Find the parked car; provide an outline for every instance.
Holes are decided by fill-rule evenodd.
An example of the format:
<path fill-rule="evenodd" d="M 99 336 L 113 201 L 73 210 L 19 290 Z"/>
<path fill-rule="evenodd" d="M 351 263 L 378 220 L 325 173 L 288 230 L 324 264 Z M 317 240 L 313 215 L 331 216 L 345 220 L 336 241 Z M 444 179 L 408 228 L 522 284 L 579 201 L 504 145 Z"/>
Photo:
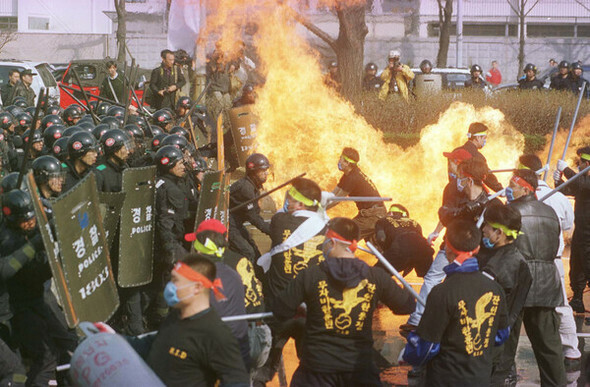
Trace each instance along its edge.
<path fill-rule="evenodd" d="M 470 70 L 466 68 L 433 68 L 432 71 L 433 74 L 441 74 L 442 82 L 442 86 L 443 90 L 455 90 L 463 88 L 465 84 L 465 82 L 471 78 Z M 419 67 L 410 69 L 417 75 L 422 73 Z"/>
<path fill-rule="evenodd" d="M 13 60 L 2 60 L 0 63 L 0 87 L 4 86 L 8 81 L 10 70 L 15 69 L 20 72 L 26 69 L 30 69 L 34 73 L 39 74 L 33 77 L 33 81 L 31 86 L 38 97 L 42 86 L 48 94 L 49 103 L 60 104 L 60 94 L 57 83 L 50 70 L 50 66 L 44 62 L 21 61 Z M 11 104 L 11 101 L 2 101 L 3 105 Z"/>
<path fill-rule="evenodd" d="M 72 94 L 82 102 L 84 102 L 82 93 L 79 90 L 74 74 L 73 69 L 77 72 L 83 87 L 90 99 L 90 95 L 99 95 L 101 86 L 103 81 L 108 75 L 108 70 L 105 64 L 112 59 L 106 57 L 105 59 L 81 60 L 72 60 L 63 72 L 58 85 L 67 87 Z M 134 86 L 137 97 L 142 101 L 146 74 L 149 76 L 149 70 L 144 70 L 140 69 L 138 79 Z M 72 104 L 77 102 L 72 98 L 60 87 L 61 97 L 61 106 L 64 108 Z M 118 63 L 117 68 L 120 74 L 124 74 L 124 65 Z M 136 107 L 137 105 L 131 94 L 130 97 L 132 102 Z M 59 77 L 60 69 L 55 69 Z"/>

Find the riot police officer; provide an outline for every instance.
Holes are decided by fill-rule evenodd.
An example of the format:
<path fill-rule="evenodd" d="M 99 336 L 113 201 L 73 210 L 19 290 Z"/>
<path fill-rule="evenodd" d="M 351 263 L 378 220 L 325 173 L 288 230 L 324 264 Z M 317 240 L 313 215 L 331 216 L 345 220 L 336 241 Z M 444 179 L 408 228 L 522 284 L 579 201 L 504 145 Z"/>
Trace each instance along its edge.
<path fill-rule="evenodd" d="M 471 76 L 471 80 L 470 78 L 467 82 L 466 80 L 464 87 L 466 88 L 483 89 L 487 86 L 487 83 L 482 79 L 481 75 L 483 71 L 481 67 L 477 64 L 473 64 L 475 65 L 472 65 L 470 70 Z"/>
<path fill-rule="evenodd" d="M 81 119 L 82 115 L 81 109 L 79 109 L 79 106 L 75 105 L 71 105 L 66 108 L 62 114 L 62 119 L 64 123 L 68 126 L 72 126 L 77 124 L 77 122 Z"/>
<path fill-rule="evenodd" d="M 383 83 L 380 77 L 377 77 L 377 73 L 378 67 L 375 63 L 371 62 L 365 66 L 365 74 L 363 80 L 363 89 L 366 91 L 378 91 Z"/>
<path fill-rule="evenodd" d="M 61 194 L 65 178 L 65 171 L 62 169 L 60 161 L 54 157 L 49 155 L 44 155 L 34 160 L 32 164 L 33 175 L 38 188 L 45 211 L 51 217 L 53 212 L 52 206 L 49 200 L 57 197 Z"/>
<path fill-rule="evenodd" d="M 229 221 L 230 228 L 229 237 L 230 247 L 235 251 L 241 254 L 249 259 L 253 262 L 261 255 L 259 249 L 244 225 L 246 221 L 267 235 L 270 235 L 270 224 L 265 221 L 260 214 L 260 208 L 257 201 L 253 202 L 235 211 L 230 212 Z M 230 208 L 251 200 L 259 196 L 263 183 L 267 180 L 270 163 L 267 157 L 259 153 L 254 153 L 247 158 L 246 163 L 246 176 L 233 183 L 230 187 Z M 254 265 L 258 269 L 261 267 Z"/>
<path fill-rule="evenodd" d="M 173 120 L 172 115 L 169 110 L 165 109 L 160 109 L 153 114 L 152 118 L 154 122 L 154 124 L 158 126 L 163 130 L 166 132 L 170 132 L 169 131 L 173 125 Z"/>
<path fill-rule="evenodd" d="M 55 378 L 55 366 L 69 360 L 68 352 L 74 351 L 77 344 L 77 338 L 68 332 L 46 301 L 46 297 L 53 297 L 50 292 L 46 292 L 46 282 L 52 277 L 44 248 L 41 244 L 32 201 L 29 194 L 23 191 L 16 189 L 3 196 L 3 212 L 6 216 L 5 222 L 0 229 L 0 249 L 3 261 L 7 255 L 15 256 L 19 250 L 25 252 L 24 246 L 28 244 L 33 245 L 35 253 L 29 252 L 29 261 L 15 274 L 7 282 L 10 304 L 13 311 L 12 326 L 22 354 L 31 360 L 28 375 L 28 385 L 48 385 L 49 381 Z"/>
<path fill-rule="evenodd" d="M 185 192 L 183 179 L 186 173 L 182 151 L 171 144 L 160 148 L 156 153 L 155 158 L 158 174 L 158 180 L 156 184 L 155 227 L 155 252 L 154 273 L 152 285 L 153 307 L 148 317 L 150 325 L 157 326 L 167 314 L 168 309 L 162 293 L 170 275 L 170 271 L 174 263 L 179 260 L 188 252 L 183 245 L 185 232 L 184 225 L 184 218 L 188 208 L 188 199 Z"/>
<path fill-rule="evenodd" d="M 525 77 L 518 81 L 520 91 L 521 90 L 542 90 L 544 86 L 542 81 L 536 78 L 537 68 L 534 64 L 528 63 L 524 69 Z"/>
<path fill-rule="evenodd" d="M 590 94 L 589 85 L 587 80 L 583 76 L 583 70 L 582 66 L 579 62 L 575 62 L 571 64 L 570 85 L 570 90 L 577 96 L 581 92 L 583 84 L 586 83 L 585 94 L 586 99 Z"/>
<path fill-rule="evenodd" d="M 30 169 L 30 166 L 33 160 L 42 154 L 43 148 L 43 139 L 42 135 L 39 130 L 35 130 L 31 135 L 31 130 L 26 130 L 22 136 L 25 144 L 27 144 L 30 140 L 31 144 L 29 152 L 26 156 L 24 153 L 19 154 L 19 158 L 18 165 L 19 171 L 23 162 L 27 164 L 27 170 Z"/>
<path fill-rule="evenodd" d="M 68 140 L 67 145 L 69 159 L 66 163 L 66 176 L 65 185 L 62 190 L 66 192 L 72 188 L 90 172 L 95 170 L 94 164 L 95 164 L 98 156 L 99 146 L 93 135 L 86 131 L 73 134 Z M 97 183 L 97 187 L 102 186 L 101 179 L 101 175 L 96 175 Z"/>
<path fill-rule="evenodd" d="M 62 137 L 65 127 L 62 125 L 52 125 L 43 132 L 43 137 L 44 149 L 43 154 L 50 154 L 54 144 L 58 139 Z"/>
<path fill-rule="evenodd" d="M 566 60 L 560 62 L 558 68 L 559 68 L 558 73 L 554 74 L 551 78 L 550 88 L 553 90 L 569 90 L 571 81 L 569 73 L 569 69 L 570 65 Z"/>
<path fill-rule="evenodd" d="M 124 169 L 128 167 L 127 160 L 133 147 L 133 143 L 126 133 L 119 129 L 112 129 L 103 134 L 100 141 L 105 157 L 105 162 L 96 167 L 97 175 L 101 176 L 101 185 L 97 187 L 99 191 L 106 192 L 120 192 L 122 189 L 122 174 Z"/>

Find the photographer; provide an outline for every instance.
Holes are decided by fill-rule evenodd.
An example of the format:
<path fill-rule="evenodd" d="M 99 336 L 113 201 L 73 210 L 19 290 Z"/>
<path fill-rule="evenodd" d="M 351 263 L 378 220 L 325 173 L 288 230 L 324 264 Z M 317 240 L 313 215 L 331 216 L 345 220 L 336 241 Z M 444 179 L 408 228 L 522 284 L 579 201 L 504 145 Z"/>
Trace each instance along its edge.
<path fill-rule="evenodd" d="M 153 70 L 150 79 L 150 88 L 153 95 L 152 107 L 158 110 L 164 108 L 170 108 L 172 112 L 175 108 L 175 104 L 177 99 L 177 94 L 180 93 L 180 89 L 185 85 L 186 81 L 181 69 L 178 65 L 175 65 L 175 57 L 173 52 L 166 49 L 161 52 L 162 63 L 161 66 Z"/>
<path fill-rule="evenodd" d="M 379 97 L 381 100 L 385 100 L 388 94 L 398 94 L 403 97 L 405 101 L 408 101 L 409 90 L 408 86 L 409 82 L 413 80 L 415 75 L 411 70 L 409 66 L 405 65 L 400 62 L 400 52 L 397 50 L 393 50 L 389 52 L 388 61 L 388 66 L 382 73 L 380 77 L 384 82 L 379 93 Z"/>

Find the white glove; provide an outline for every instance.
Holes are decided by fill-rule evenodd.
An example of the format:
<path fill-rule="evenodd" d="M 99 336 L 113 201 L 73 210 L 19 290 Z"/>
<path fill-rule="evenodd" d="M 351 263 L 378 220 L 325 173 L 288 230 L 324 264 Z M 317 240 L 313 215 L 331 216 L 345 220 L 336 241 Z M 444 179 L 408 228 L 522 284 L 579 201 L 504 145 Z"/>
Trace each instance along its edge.
<path fill-rule="evenodd" d="M 328 199 L 332 198 L 336 196 L 334 193 L 327 191 L 322 191 L 321 196 L 321 203 L 322 207 L 326 208 L 330 201 Z"/>
<path fill-rule="evenodd" d="M 561 179 L 561 172 L 557 170 L 555 170 L 553 174 L 553 179 L 556 181 L 560 181 Z"/>
<path fill-rule="evenodd" d="M 438 238 L 439 234 L 438 232 L 433 232 L 428 236 L 427 241 L 430 244 L 428 245 L 433 245 L 433 244 L 437 238 Z"/>
<path fill-rule="evenodd" d="M 568 166 L 567 162 L 564 162 L 566 161 L 560 159 L 560 160 L 557 161 L 557 165 L 556 167 L 559 172 L 563 172 Z"/>

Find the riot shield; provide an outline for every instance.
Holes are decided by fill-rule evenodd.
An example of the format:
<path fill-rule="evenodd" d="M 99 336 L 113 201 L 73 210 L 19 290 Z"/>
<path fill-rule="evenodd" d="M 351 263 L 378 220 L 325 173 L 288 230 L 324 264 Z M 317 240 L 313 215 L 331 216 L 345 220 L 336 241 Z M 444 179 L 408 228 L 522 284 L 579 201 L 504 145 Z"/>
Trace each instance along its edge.
<path fill-rule="evenodd" d="M 229 229 L 229 204 L 230 196 L 229 198 L 230 192 L 230 173 L 224 173 L 222 184 L 223 189 L 221 195 L 219 202 L 218 210 L 217 212 L 219 215 L 218 219 Z"/>
<path fill-rule="evenodd" d="M 115 238 L 121 212 L 125 199 L 125 192 L 98 192 L 100 213 L 103 220 L 103 227 L 105 231 L 108 245 L 110 251 Z"/>
<path fill-rule="evenodd" d="M 220 219 L 221 213 L 220 208 L 220 204 L 223 200 L 223 196 L 225 177 L 224 171 L 218 171 L 214 172 L 208 172 L 204 174 L 203 180 L 200 193 L 198 206 L 195 221 L 194 230 L 196 230 L 198 226 L 202 221 L 210 219 Z"/>
<path fill-rule="evenodd" d="M 55 283 L 60 304 L 63 308 L 67 323 L 69 327 L 75 327 L 80 321 L 73 306 L 72 299 L 65 276 L 62 265 L 59 245 L 49 222 L 38 192 L 37 186 L 31 172 L 26 177 L 25 181 L 28 190 L 31 194 L 38 226 L 41 233 L 43 242 Z"/>
<path fill-rule="evenodd" d="M 97 188 L 94 174 L 90 173 L 72 189 L 55 201 L 53 205 L 56 236 L 61 256 L 61 262 L 65 279 L 75 314 L 75 321 L 106 321 L 113 315 L 119 304 L 119 300 L 110 260 L 108 246 L 100 212 Z"/>
<path fill-rule="evenodd" d="M 119 262 L 117 280 L 120 287 L 133 287 L 149 283 L 152 279 L 152 261 L 153 257 L 155 192 L 156 166 L 126 169 L 123 172 L 122 184 L 123 190 L 127 195 L 121 213 L 119 255 Z"/>
<path fill-rule="evenodd" d="M 257 119 L 252 110 L 252 104 L 239 107 L 228 110 L 231 124 L 231 131 L 238 156 L 239 165 L 244 168 L 246 159 L 255 151 L 255 143 L 257 123 Z"/>

